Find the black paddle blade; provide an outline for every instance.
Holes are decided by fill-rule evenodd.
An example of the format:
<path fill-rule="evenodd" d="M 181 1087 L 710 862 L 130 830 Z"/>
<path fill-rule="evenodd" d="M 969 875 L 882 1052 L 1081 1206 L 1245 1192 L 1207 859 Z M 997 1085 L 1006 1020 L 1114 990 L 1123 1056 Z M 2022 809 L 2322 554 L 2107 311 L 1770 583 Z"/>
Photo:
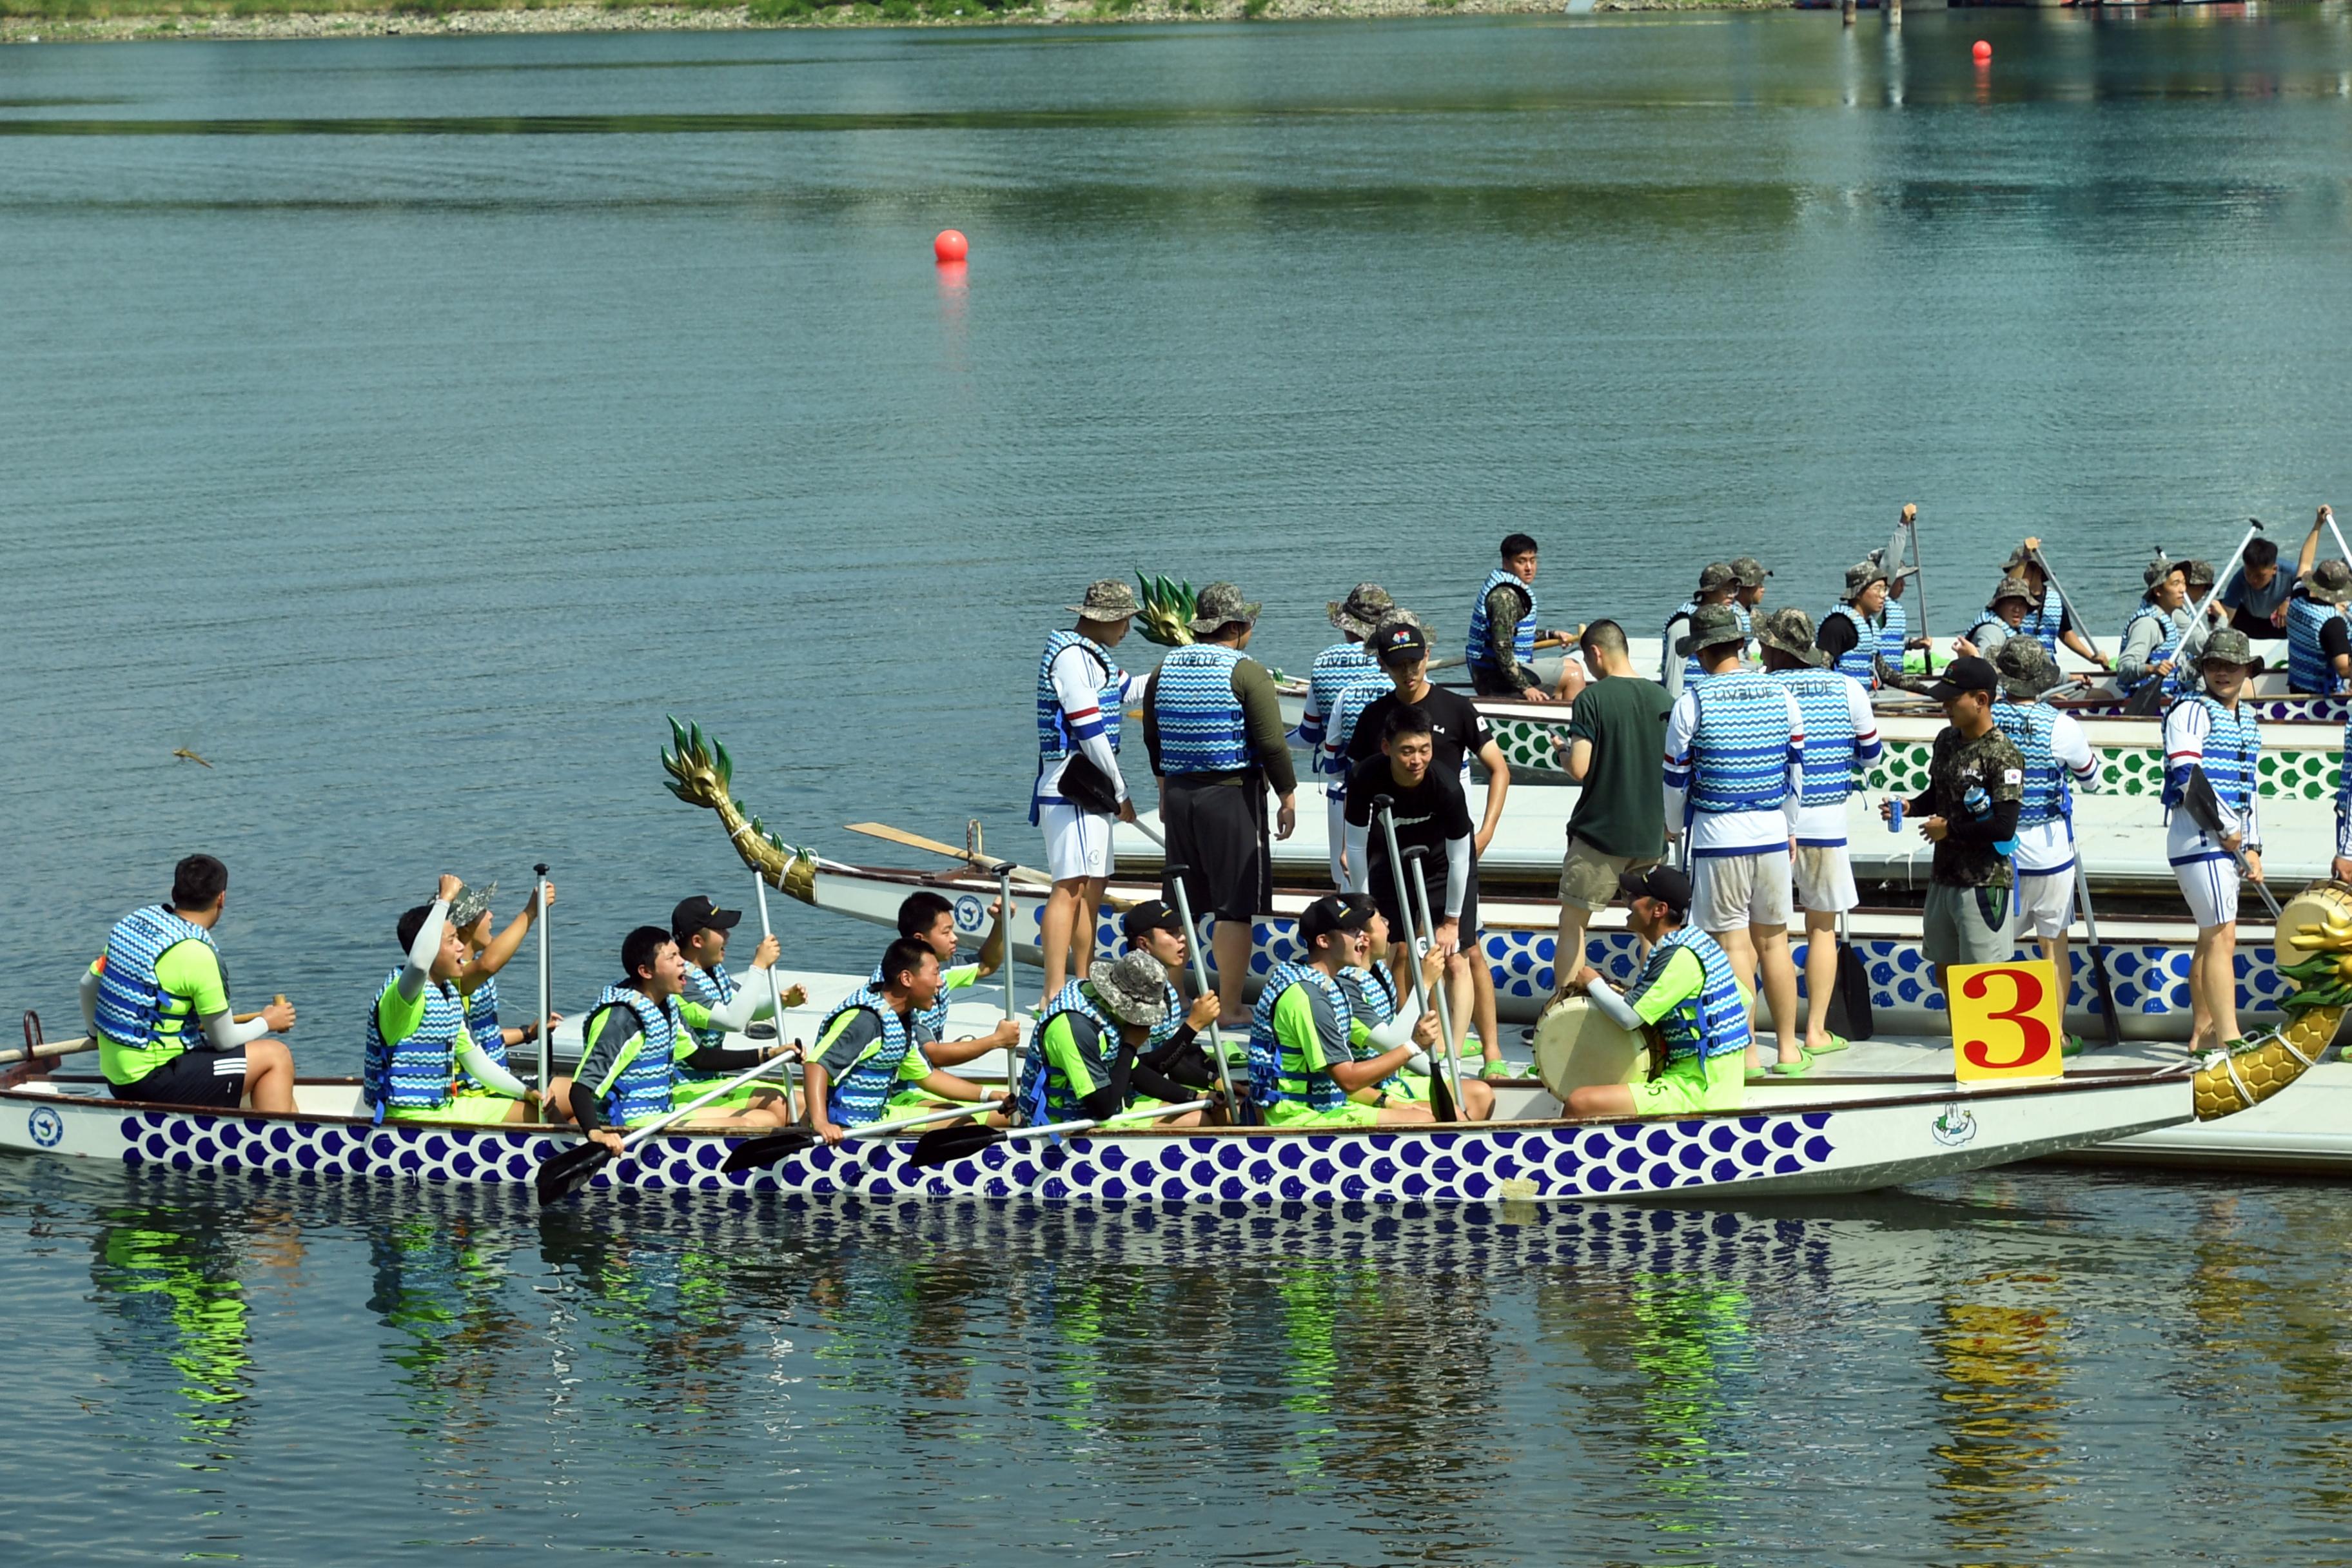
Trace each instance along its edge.
<path fill-rule="evenodd" d="M 1446 1080 L 1446 1068 L 1444 1063 L 1433 1062 L 1429 1081 L 1431 1108 L 1433 1120 L 1440 1122 L 1454 1122 L 1458 1119 L 1450 1087 Z"/>
<path fill-rule="evenodd" d="M 579 1143 L 542 1163 L 535 1177 L 538 1198 L 542 1205 L 555 1204 L 573 1194 L 614 1156 L 604 1144 L 584 1139 Z"/>
<path fill-rule="evenodd" d="M 1004 1141 L 1003 1131 L 971 1123 L 935 1130 L 919 1138 L 907 1162 L 917 1168 L 934 1168 L 949 1164 Z"/>
<path fill-rule="evenodd" d="M 771 1166 L 782 1158 L 803 1151 L 823 1141 L 814 1131 L 805 1128 L 793 1128 L 747 1141 L 735 1146 L 721 1165 L 721 1173 L 732 1173 Z"/>
<path fill-rule="evenodd" d="M 1834 984 L 1829 1002 L 1827 1022 L 1829 1029 L 1850 1041 L 1870 1040 L 1874 1033 L 1874 1017 L 1867 969 L 1852 945 L 1841 942 L 1837 947 L 1837 965 Z"/>
<path fill-rule="evenodd" d="M 2096 943 L 2089 947 L 2095 986 L 2101 1007 L 2106 1043 L 2111 1049 L 2121 1045 L 2120 1023 L 2110 975 L 2105 956 Z"/>

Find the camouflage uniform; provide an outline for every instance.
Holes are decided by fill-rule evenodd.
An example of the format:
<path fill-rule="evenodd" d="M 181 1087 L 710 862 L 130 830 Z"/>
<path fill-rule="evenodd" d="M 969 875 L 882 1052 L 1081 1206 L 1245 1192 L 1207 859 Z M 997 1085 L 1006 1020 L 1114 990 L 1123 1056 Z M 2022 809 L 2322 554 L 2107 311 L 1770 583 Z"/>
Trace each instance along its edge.
<path fill-rule="evenodd" d="M 2014 955 L 2015 908 L 2011 896 L 2013 837 L 2004 844 L 1964 841 L 1949 834 L 1935 845 L 1931 879 L 1923 912 L 1923 949 L 1930 963 L 1940 964 L 2006 962 Z M 1990 818 L 1998 804 L 2022 800 L 2025 761 L 2014 743 L 1996 728 L 1971 741 L 1948 725 L 1935 739 L 1927 791 L 1911 807 L 1956 826 Z"/>

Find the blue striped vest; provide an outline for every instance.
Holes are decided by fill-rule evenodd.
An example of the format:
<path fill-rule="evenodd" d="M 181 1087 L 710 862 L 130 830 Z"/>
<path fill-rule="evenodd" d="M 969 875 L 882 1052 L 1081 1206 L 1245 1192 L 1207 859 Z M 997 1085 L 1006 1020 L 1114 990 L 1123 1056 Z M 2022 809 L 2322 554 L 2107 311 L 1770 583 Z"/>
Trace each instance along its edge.
<path fill-rule="evenodd" d="M 2025 626 L 2012 627 L 2004 620 L 1989 609 L 1964 633 L 1965 640 L 1978 647 L 1983 658 L 1991 656 L 1981 653 L 1986 645 L 1982 635 L 1989 629 L 1996 633 L 1998 641 L 2005 641 L 2010 637 L 2028 635 Z"/>
<path fill-rule="evenodd" d="M 1375 1031 L 1393 1020 L 1401 1002 L 1392 978 L 1384 964 L 1369 968 L 1345 967 L 1339 977 L 1349 999 L 1352 1015 Z M 1381 1047 L 1368 1041 L 1360 1048 L 1350 1038 L 1350 1048 L 1358 1060 L 1367 1060 L 1382 1053 Z M 1405 1089 L 1403 1068 L 1381 1079 L 1379 1087 L 1384 1090 Z"/>
<path fill-rule="evenodd" d="M 1770 672 L 1770 677 L 1797 698 L 1804 726 L 1802 805 L 1810 806 L 1841 804 L 1853 793 L 1856 738 L 1847 698 L 1851 689 L 1848 678 L 1830 668 L 1808 668 Z M 1710 688 L 1706 700 L 1712 701 L 1716 690 Z"/>
<path fill-rule="evenodd" d="M 2339 782 L 2336 795 L 2337 809 L 2339 814 L 2352 813 L 2352 712 L 2348 712 L 2339 755 Z"/>
<path fill-rule="evenodd" d="M 817 1032 L 821 1041 L 845 1014 L 859 1008 L 875 1014 L 880 1022 L 881 1033 L 850 1068 L 828 1086 L 827 1114 L 835 1124 L 846 1127 L 868 1124 L 879 1119 L 908 1050 L 918 1048 L 925 1033 L 919 1016 L 911 1021 L 902 1018 L 878 987 L 870 984 L 851 994 L 824 1018 Z"/>
<path fill-rule="evenodd" d="M 1824 618 L 1823 625 L 1831 618 L 1843 618 L 1854 627 L 1855 646 L 1838 656 L 1832 668 L 1838 674 L 1862 682 L 1867 689 L 1876 685 L 1876 662 L 1879 647 L 1879 633 L 1864 616 L 1850 605 L 1841 604 L 1832 608 Z"/>
<path fill-rule="evenodd" d="M 928 1068 L 928 1062 L 921 1048 L 922 1043 L 934 1043 L 945 1039 L 950 1005 L 949 989 L 943 983 L 930 1005 L 915 1011 L 912 1016 L 923 1031 L 924 1039 L 910 1046 L 909 1054 Z M 867 987 L 877 994 L 880 994 L 885 980 L 878 963 L 867 980 Z M 943 961 L 943 967 L 953 961 Z"/>
<path fill-rule="evenodd" d="M 1106 650 L 1087 637 L 1071 630 L 1055 630 L 1048 635 L 1039 666 L 1036 703 L 1040 762 L 1049 765 L 1062 760 L 1077 748 L 1068 730 L 1053 681 L 1052 669 L 1055 658 L 1067 647 L 1078 647 L 1102 669 L 1098 698 L 1105 735 L 1114 752 L 1119 749 L 1125 679 Z"/>
<path fill-rule="evenodd" d="M 1335 1109 L 1346 1102 L 1346 1092 L 1327 1071 L 1311 1071 L 1291 1061 L 1275 1032 L 1274 1011 L 1282 995 L 1296 984 L 1311 984 L 1319 990 L 1337 1017 L 1343 1054 L 1353 1017 L 1347 994 L 1339 984 L 1313 965 L 1288 961 L 1276 966 L 1265 984 L 1253 1011 L 1249 1047 L 1252 1100 L 1266 1108 L 1286 1101 L 1302 1103 L 1317 1112 Z"/>
<path fill-rule="evenodd" d="M 2057 710 L 2044 703 L 2026 704 L 1997 700 L 1991 710 L 1994 724 L 2017 747 L 2024 761 L 2024 775 L 2018 826 L 2021 830 L 2071 817 L 2071 789 L 2066 770 L 2053 755 L 2053 735 Z"/>
<path fill-rule="evenodd" d="M 502 1068 L 509 1067 L 509 1057 L 499 1019 L 496 978 L 493 974 L 467 994 L 467 1027 L 475 1043 L 490 1061 Z M 491 1093 L 489 1086 L 474 1077 L 460 1061 L 457 1075 L 459 1090 L 470 1093 Z"/>
<path fill-rule="evenodd" d="M 1318 655 L 1310 669 L 1309 684 L 1314 708 L 1320 718 L 1320 730 L 1311 734 L 1303 723 L 1299 739 L 1315 748 L 1312 765 L 1317 773 L 1343 779 L 1348 772 L 1346 754 L 1356 720 L 1373 699 L 1391 687 L 1374 658 L 1361 644 L 1345 643 L 1327 648 Z"/>
<path fill-rule="evenodd" d="M 395 966 L 370 1003 L 366 1022 L 362 1070 L 362 1100 L 380 1121 L 387 1110 L 435 1110 L 450 1104 L 457 1074 L 457 1054 L 467 1027 L 465 1003 L 449 983 L 427 979 L 424 1016 L 416 1029 L 398 1043 L 387 1043 L 383 1037 L 378 1007 L 385 993 L 397 985 L 404 966 Z"/>
<path fill-rule="evenodd" d="M 1231 773 L 1247 768 L 1251 763 L 1244 708 L 1232 685 L 1234 668 L 1244 656 L 1237 649 L 1219 643 L 1179 647 L 1160 664 L 1154 694 L 1162 776 Z"/>
<path fill-rule="evenodd" d="M 94 1015 L 97 1029 L 107 1040 L 131 1050 L 161 1049 L 167 1053 L 145 1065 L 149 1072 L 188 1047 L 188 1031 L 195 1023 L 185 1003 L 175 1004 L 167 1011 L 155 971 L 163 953 L 184 942 L 194 941 L 218 951 L 208 930 L 181 918 L 173 910 L 160 905 L 139 908 L 117 922 L 109 932 Z"/>
<path fill-rule="evenodd" d="M 1516 626 L 1514 635 L 1514 657 L 1523 665 L 1533 660 L 1537 622 L 1537 597 L 1533 588 L 1507 569 L 1494 569 L 1477 592 L 1472 613 L 1465 651 L 1466 661 L 1472 668 L 1492 671 L 1498 669 L 1489 645 L 1491 629 L 1487 607 L 1488 596 L 1496 587 L 1508 584 L 1526 596 L 1528 609 Z"/>
<path fill-rule="evenodd" d="M 613 1006 L 625 1006 L 635 1016 L 642 1033 L 624 1048 L 624 1057 L 606 1085 L 597 1089 L 602 1111 L 609 1122 L 625 1126 L 668 1113 L 673 1109 L 676 1080 L 675 1049 L 683 1027 L 673 1000 L 659 1005 L 632 987 L 611 984 L 596 997 L 583 1024 L 583 1041 L 587 1039 L 599 1016 Z"/>
<path fill-rule="evenodd" d="M 1025 1055 L 1016 1100 L 1029 1126 L 1078 1120 L 1087 1115 L 1066 1076 L 1052 1070 L 1041 1040 L 1045 1030 L 1056 1017 L 1066 1014 L 1089 1022 L 1100 1031 L 1099 1048 L 1107 1063 L 1122 1040 L 1117 1025 L 1097 1005 L 1090 986 L 1072 979 L 1042 1012 L 1036 1024 L 1035 1044 Z"/>
<path fill-rule="evenodd" d="M 2145 663 L 2150 667 L 2171 658 L 2178 648 L 2185 628 L 2174 615 L 2144 599 L 2135 609 L 2124 626 L 2119 647 L 2131 637 L 2133 630 L 2142 620 L 2154 619 L 2161 622 L 2164 635 L 2159 646 L 2147 656 Z M 2146 684 L 2150 675 L 2144 675 L 2128 682 L 2117 679 L 2118 691 L 2126 694 Z M 2175 692 L 2179 689 L 2178 670 L 2164 678 L 2166 692 Z"/>
<path fill-rule="evenodd" d="M 690 962 L 684 965 L 684 982 L 681 997 L 709 1007 L 719 1007 L 733 1000 L 741 987 L 720 962 L 707 971 Z M 727 1031 L 716 1026 L 698 1030 L 689 1024 L 684 1029 L 691 1043 L 681 1045 L 680 1056 L 700 1047 L 722 1046 Z"/>
<path fill-rule="evenodd" d="M 2053 657 L 2057 655 L 2064 616 L 2063 605 L 2055 595 L 2045 591 L 2042 602 L 2030 608 L 2017 629 L 2020 634 L 2035 637 Z"/>
<path fill-rule="evenodd" d="M 2344 613 L 2338 607 L 2321 604 L 2299 593 L 2290 598 L 2286 621 L 2287 659 L 2290 690 L 2299 693 L 2331 694 L 2345 689 L 2322 649 L 2321 634 L 2330 620 Z"/>
<path fill-rule="evenodd" d="M 1701 961 L 1705 979 L 1700 994 L 1664 1015 L 1655 1026 L 1668 1063 L 1696 1057 L 1702 1061 L 1748 1048 L 1751 1036 L 1748 1005 L 1725 952 L 1710 935 L 1695 927 L 1684 926 L 1670 932 L 1655 944 L 1633 989 L 1637 990 L 1662 972 L 1676 949 L 1687 948 Z"/>
<path fill-rule="evenodd" d="M 1708 679 L 1692 689 L 1698 711 L 1691 744 L 1691 781 L 1687 798 L 1695 811 L 1716 813 L 1780 809 L 1788 796 L 1788 763 L 1793 737 L 1786 715 L 1786 689 L 1778 679 L 1760 671 L 1733 670 Z"/>
<path fill-rule="evenodd" d="M 2251 804 L 2256 785 L 2261 742 L 2258 722 L 2252 706 L 2242 702 L 2235 715 L 2209 694 L 2200 692 L 2180 700 L 2205 707 L 2210 721 L 2200 764 L 2221 803 L 2242 819 Z M 2183 787 L 2168 767 L 2160 801 L 2168 812 L 2179 806 Z"/>
<path fill-rule="evenodd" d="M 1890 597 L 1885 603 L 1877 621 L 1879 653 L 1889 668 L 1898 672 L 1902 671 L 1906 655 L 1907 617 L 1902 603 Z"/>

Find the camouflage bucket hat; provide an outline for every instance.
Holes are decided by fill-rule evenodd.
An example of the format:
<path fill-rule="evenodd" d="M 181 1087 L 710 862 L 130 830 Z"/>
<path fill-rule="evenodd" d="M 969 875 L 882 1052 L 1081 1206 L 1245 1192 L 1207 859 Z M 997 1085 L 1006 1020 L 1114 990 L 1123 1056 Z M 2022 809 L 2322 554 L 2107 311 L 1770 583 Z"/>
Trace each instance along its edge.
<path fill-rule="evenodd" d="M 2039 602 L 2039 595 L 2031 582 L 2019 574 L 2004 574 L 1988 602 L 1988 605 L 1996 605 L 2005 599 L 2019 599 L 2031 607 Z"/>
<path fill-rule="evenodd" d="M 2186 580 L 2186 573 L 2183 563 L 2172 561 L 2160 548 L 2143 571 L 2144 585 L 2151 590 L 2175 571 L 2182 571 Z"/>
<path fill-rule="evenodd" d="M 1227 582 L 1213 582 L 1201 590 L 1195 600 L 1195 613 L 1188 625 L 1195 636 L 1212 636 L 1223 626 L 1234 623 L 1254 624 L 1262 607 L 1262 603 L 1246 601 L 1236 584 Z"/>
<path fill-rule="evenodd" d="M 2305 585 L 2305 592 L 2315 601 L 2341 606 L 2352 599 L 2352 566 L 2342 561 L 2331 559 L 2318 563 Z"/>
<path fill-rule="evenodd" d="M 1748 588 L 1760 587 L 1772 574 L 1754 556 L 1742 556 L 1733 560 L 1727 564 L 1733 579 L 1740 586 Z"/>
<path fill-rule="evenodd" d="M 471 884 L 464 884 L 449 906 L 447 921 L 460 931 L 470 926 L 489 911 L 498 888 L 495 880 L 478 887 Z"/>
<path fill-rule="evenodd" d="M 2022 701 L 2036 701 L 2044 694 L 2066 683 L 2055 661 L 2037 637 L 2010 637 L 1996 652 L 1992 661 L 2000 677 L 2005 696 Z"/>
<path fill-rule="evenodd" d="M 1090 620 L 1107 622 L 1133 617 L 1140 611 L 1140 605 L 1132 589 L 1121 580 L 1107 579 L 1089 584 L 1081 604 L 1065 607 Z"/>
<path fill-rule="evenodd" d="M 1698 607 L 1688 618 L 1690 633 L 1677 640 L 1675 650 L 1677 655 L 1687 657 L 1704 649 L 1729 644 L 1744 644 L 1746 639 L 1738 616 L 1728 605 L 1710 605 Z"/>
<path fill-rule="evenodd" d="M 2192 594 L 2199 594 L 2213 585 L 2215 579 L 2215 571 L 2210 563 L 2203 560 L 2190 559 L 2181 563 L 2187 584 Z"/>
<path fill-rule="evenodd" d="M 1756 625 L 1757 640 L 1762 647 L 1773 649 L 1813 666 L 1822 666 L 1829 662 L 1827 657 L 1814 647 L 1815 628 L 1811 617 L 1800 609 L 1791 607 L 1780 610 L 1762 617 Z"/>
<path fill-rule="evenodd" d="M 2231 627 L 2225 627 L 2211 634 L 2199 656 L 2199 666 L 2219 662 L 2246 667 L 2250 671 L 2260 672 L 2265 666 L 2264 658 L 2253 653 L 2249 638 L 2242 633 Z"/>
<path fill-rule="evenodd" d="M 1706 565 L 1700 572 L 1696 592 L 1702 595 L 1735 585 L 1738 581 L 1732 566 L 1728 563 L 1716 562 Z"/>
<path fill-rule="evenodd" d="M 1391 595 L 1377 584 L 1363 583 L 1356 585 L 1344 601 L 1330 603 L 1328 607 L 1330 621 L 1335 627 L 1360 637 L 1369 637 L 1382 619 L 1397 608 Z"/>
<path fill-rule="evenodd" d="M 1088 982 L 1107 1011 L 1118 1022 L 1146 1028 L 1161 1023 L 1167 1015 L 1165 972 L 1158 961 L 1146 952 L 1130 952 L 1113 961 L 1095 963 L 1088 973 Z"/>
<path fill-rule="evenodd" d="M 1849 601 L 1856 599 L 1874 584 L 1887 582 L 1888 574 L 1874 553 L 1869 558 L 1847 568 L 1844 574 L 1844 596 Z"/>

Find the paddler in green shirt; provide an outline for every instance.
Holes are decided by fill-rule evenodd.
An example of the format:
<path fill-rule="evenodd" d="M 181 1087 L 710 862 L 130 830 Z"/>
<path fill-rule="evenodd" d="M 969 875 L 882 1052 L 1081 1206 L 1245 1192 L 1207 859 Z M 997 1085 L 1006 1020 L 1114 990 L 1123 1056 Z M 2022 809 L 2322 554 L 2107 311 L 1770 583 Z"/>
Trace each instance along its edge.
<path fill-rule="evenodd" d="M 1588 963 L 1576 977 L 1593 1005 L 1625 1030 L 1645 1035 L 1664 1061 L 1644 1083 L 1588 1086 L 1572 1090 L 1565 1105 L 1571 1118 L 1646 1116 L 1738 1110 L 1744 1100 L 1748 1053 L 1751 1038 L 1750 1000 L 1720 945 L 1705 931 L 1686 923 L 1692 899 L 1691 879 L 1675 868 L 1660 865 L 1623 873 L 1619 887 L 1632 900 L 1630 926 L 1648 949 L 1644 965 L 1631 991 L 1621 995 Z"/>
<path fill-rule="evenodd" d="M 474 955 L 467 937 L 448 918 L 450 905 L 464 888 L 460 878 L 443 875 L 434 902 L 407 910 L 395 925 L 406 961 L 383 982 L 371 1008 L 363 1040 L 362 1101 L 379 1120 L 477 1124 L 530 1120 L 536 1107 L 534 1095 L 486 1049 L 468 1025 L 467 1000 L 457 983 Z"/>
<path fill-rule="evenodd" d="M 1308 961 L 1279 963 L 1266 981 L 1253 1014 L 1250 1045 L 1252 1095 L 1271 1126 L 1347 1127 L 1427 1122 L 1434 1119 L 1426 1105 L 1393 1102 L 1381 1106 L 1354 1103 L 1349 1095 L 1381 1084 L 1423 1053 L 1410 1042 L 1359 1060 L 1350 1047 L 1354 1010 L 1339 977 L 1346 969 L 1368 966 L 1374 910 L 1370 898 L 1334 894 L 1310 904 L 1298 920 L 1298 939 L 1307 947 Z"/>
<path fill-rule="evenodd" d="M 1147 952 L 1131 951 L 1113 961 L 1096 963 L 1085 980 L 1068 984 L 1045 1009 L 1014 1100 L 1029 1126 L 1084 1120 L 1102 1121 L 1129 1110 L 1146 1110 L 1184 1100 L 1192 1091 L 1137 1058 L 1168 1016 L 1171 994 L 1160 962 Z M 1200 1110 L 1157 1118 L 1152 1125 L 1192 1126 L 1202 1121 Z"/>
<path fill-rule="evenodd" d="M 974 962 L 958 963 L 959 934 L 952 903 L 941 894 L 927 889 L 908 896 L 897 912 L 899 938 L 919 942 L 930 949 L 940 961 L 940 986 L 932 1002 L 921 1011 L 928 1039 L 910 1048 L 900 1066 L 898 1085 L 887 1102 L 891 1113 L 917 1112 L 954 1102 L 922 1090 L 920 1083 L 933 1069 L 958 1067 L 994 1050 L 1009 1049 L 1020 1043 L 1018 1022 L 1008 1016 L 986 1036 L 947 1040 L 950 991 L 971 987 L 1001 969 L 1005 949 L 1005 917 L 999 900 L 989 904 L 995 924 Z M 878 987 L 884 979 L 878 966 L 868 984 Z"/>

